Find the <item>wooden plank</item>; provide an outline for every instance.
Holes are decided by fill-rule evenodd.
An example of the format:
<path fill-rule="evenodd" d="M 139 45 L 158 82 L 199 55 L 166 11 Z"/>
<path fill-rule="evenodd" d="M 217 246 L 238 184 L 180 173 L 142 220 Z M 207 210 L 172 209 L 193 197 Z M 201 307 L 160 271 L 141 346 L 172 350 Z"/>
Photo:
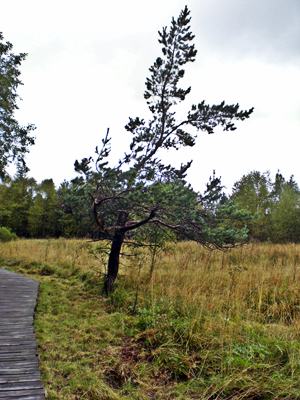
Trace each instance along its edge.
<path fill-rule="evenodd" d="M 19 345 L 19 346 L 16 344 L 9 346 L 10 347 L 3 345 L 2 348 L 0 344 L 0 353 L 0 354 L 11 353 L 15 353 L 13 352 L 19 353 L 24 351 L 25 352 L 30 352 L 35 353 L 36 348 L 36 343 L 32 343 L 31 345 L 24 345 L 23 347 Z M 1 333 L 0 335 L 0 342 L 1 344 Z"/>
<path fill-rule="evenodd" d="M 38 373 L 34 374 L 32 374 L 29 376 L 25 374 L 22 374 L 17 376 L 13 375 L 2 377 L 0 377 L 0 385 L 1 383 L 18 382 L 30 382 L 35 380 L 38 381 L 40 380 L 40 374 Z"/>
<path fill-rule="evenodd" d="M 22 395 L 22 397 L 17 396 L 17 397 L 13 395 L 14 396 L 10 396 L 6 398 L 9 400 L 43 400 L 45 399 L 44 395 L 39 395 L 37 394 L 33 396 L 29 395 Z"/>
<path fill-rule="evenodd" d="M 16 399 L 24 400 L 24 396 L 31 396 L 31 398 L 35 400 L 40 399 L 45 399 L 44 393 L 44 389 L 30 389 L 28 390 L 24 389 L 22 390 L 9 390 L 1 391 L 0 394 L 0 398 L 3 399 L 7 399 L 11 400 L 11 398 Z"/>
<path fill-rule="evenodd" d="M 10 272 L 4 269 L 0 269 L 0 400 L 15 400 L 19 399 L 28 400 L 44 400 L 45 398 L 43 386 L 40 375 L 37 353 L 37 348 L 33 325 L 33 321 L 39 285 L 38 283 L 21 275 Z"/>
<path fill-rule="evenodd" d="M 4 362 L 11 359 L 12 360 L 18 361 L 25 360 L 35 360 L 36 358 L 36 354 L 32 354 L 31 352 L 24 353 L 26 352 L 23 352 L 19 353 L 2 353 L 0 356 L 0 362 Z"/>
<path fill-rule="evenodd" d="M 32 354 L 36 355 L 36 353 L 35 349 L 29 348 L 23 348 L 19 346 L 15 347 L 17 348 L 8 347 L 10 348 L 6 347 L 1 351 L 0 352 L 0 357 L 2 357 L 2 355 L 5 355 L 9 353 L 12 354 Z"/>
<path fill-rule="evenodd" d="M 12 376 L 17 376 L 21 374 L 22 375 L 24 374 L 30 376 L 31 374 L 36 372 L 37 370 L 36 366 L 33 366 L 35 367 L 25 369 L 16 367 L 14 368 L 3 368 L 1 371 L 1 377 Z M 1 393 L 1 389 L 0 391 Z"/>

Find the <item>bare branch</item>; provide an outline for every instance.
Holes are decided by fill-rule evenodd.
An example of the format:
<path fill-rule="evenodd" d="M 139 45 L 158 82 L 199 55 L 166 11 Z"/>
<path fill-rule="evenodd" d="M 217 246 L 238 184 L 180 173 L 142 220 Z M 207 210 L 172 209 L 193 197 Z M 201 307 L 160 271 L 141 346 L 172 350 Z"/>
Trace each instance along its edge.
<path fill-rule="evenodd" d="M 150 212 L 149 216 L 142 220 L 138 222 L 128 222 L 125 226 L 120 229 L 125 232 L 136 229 L 137 228 L 147 223 L 152 219 L 154 218 L 158 209 L 158 207 L 154 207 Z"/>
<path fill-rule="evenodd" d="M 124 245 L 136 247 L 152 247 L 150 248 L 156 247 L 160 247 L 160 246 L 156 244 L 135 242 L 131 241 L 126 241 L 125 239 L 124 244 Z"/>
<path fill-rule="evenodd" d="M 181 228 L 183 226 L 181 225 L 173 225 L 165 222 L 158 219 L 152 219 L 154 220 L 150 221 L 149 222 L 161 225 L 170 229 L 177 230 Z"/>

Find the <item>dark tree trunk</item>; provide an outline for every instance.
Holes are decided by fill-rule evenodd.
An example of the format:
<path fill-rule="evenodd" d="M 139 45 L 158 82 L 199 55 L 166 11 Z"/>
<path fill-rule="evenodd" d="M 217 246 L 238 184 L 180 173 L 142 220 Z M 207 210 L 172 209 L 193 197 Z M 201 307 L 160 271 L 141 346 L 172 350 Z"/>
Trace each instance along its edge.
<path fill-rule="evenodd" d="M 156 208 L 152 209 L 149 215 L 144 219 L 138 222 L 128 222 L 128 218 L 129 214 L 128 211 L 120 210 L 115 228 L 109 257 L 107 274 L 105 279 L 104 286 L 104 292 L 108 295 L 112 292 L 114 283 L 117 277 L 119 268 L 119 259 L 122 246 L 127 232 L 135 229 L 147 223 L 154 218 L 157 210 L 157 206 Z"/>
<path fill-rule="evenodd" d="M 118 274 L 119 266 L 119 261 L 121 249 L 123 244 L 126 232 L 124 228 L 126 223 L 128 219 L 128 213 L 122 210 L 119 213 L 115 231 L 112 241 L 112 243 L 108 263 L 107 273 L 104 284 L 104 291 L 107 296 L 113 291 L 113 286 Z"/>
<path fill-rule="evenodd" d="M 120 232 L 116 232 L 112 241 L 112 243 L 109 257 L 107 273 L 104 284 L 104 291 L 107 295 L 111 293 L 113 289 L 113 286 L 118 274 L 119 266 L 119 260 L 121 248 L 124 240 L 125 234 L 126 233 Z"/>

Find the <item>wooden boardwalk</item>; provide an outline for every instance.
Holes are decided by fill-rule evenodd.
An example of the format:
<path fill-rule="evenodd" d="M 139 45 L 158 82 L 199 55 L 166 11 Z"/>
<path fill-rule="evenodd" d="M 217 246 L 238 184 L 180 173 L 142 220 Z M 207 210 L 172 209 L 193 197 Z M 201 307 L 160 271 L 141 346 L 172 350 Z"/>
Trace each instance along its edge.
<path fill-rule="evenodd" d="M 44 391 L 40 375 L 35 336 L 33 328 L 33 320 L 39 284 L 21 275 L 13 273 L 0 268 L 0 400 L 13 400 L 17 399 L 28 400 L 38 400 L 45 399 Z"/>

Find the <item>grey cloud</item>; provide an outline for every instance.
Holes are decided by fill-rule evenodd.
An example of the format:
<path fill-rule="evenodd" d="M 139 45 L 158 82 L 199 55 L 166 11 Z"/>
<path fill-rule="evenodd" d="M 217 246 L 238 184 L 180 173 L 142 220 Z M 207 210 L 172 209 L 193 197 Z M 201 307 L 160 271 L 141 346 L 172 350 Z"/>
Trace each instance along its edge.
<path fill-rule="evenodd" d="M 281 62 L 283 61 L 290 62 L 300 58 L 300 0 L 294 0 L 191 0 L 190 5 L 192 10 L 193 22 L 193 28 L 197 34 L 200 45 L 206 48 L 209 47 L 211 51 L 224 52 L 228 53 L 234 56 L 241 56 L 254 55 L 263 59 Z"/>

